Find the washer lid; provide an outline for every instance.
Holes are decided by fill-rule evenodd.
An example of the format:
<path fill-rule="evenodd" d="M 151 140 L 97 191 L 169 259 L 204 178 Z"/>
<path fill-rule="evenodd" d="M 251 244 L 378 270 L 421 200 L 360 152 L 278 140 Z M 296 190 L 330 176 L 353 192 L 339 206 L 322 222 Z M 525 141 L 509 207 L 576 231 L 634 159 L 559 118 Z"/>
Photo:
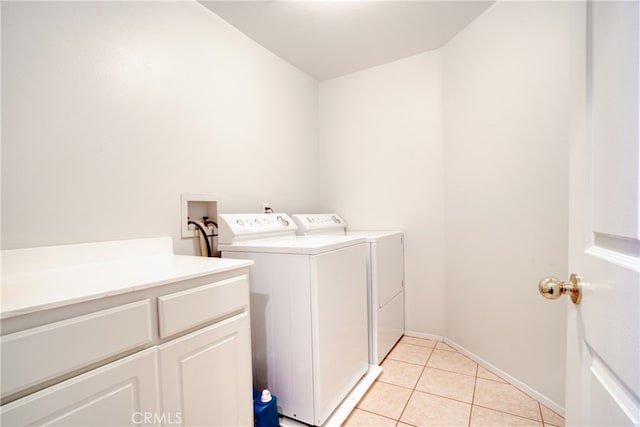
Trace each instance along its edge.
<path fill-rule="evenodd" d="M 322 235 L 320 236 L 304 236 L 280 237 L 252 240 L 243 240 L 235 242 L 231 244 L 219 244 L 218 249 L 223 252 L 248 252 L 314 255 L 355 245 L 364 243 L 365 239 L 360 236 L 348 236 Z"/>
<path fill-rule="evenodd" d="M 323 214 L 296 214 L 291 216 L 298 226 L 297 234 L 300 235 L 323 234 L 336 234 L 344 235 L 347 225 L 345 221 L 337 214 L 333 213 L 325 213 Z"/>

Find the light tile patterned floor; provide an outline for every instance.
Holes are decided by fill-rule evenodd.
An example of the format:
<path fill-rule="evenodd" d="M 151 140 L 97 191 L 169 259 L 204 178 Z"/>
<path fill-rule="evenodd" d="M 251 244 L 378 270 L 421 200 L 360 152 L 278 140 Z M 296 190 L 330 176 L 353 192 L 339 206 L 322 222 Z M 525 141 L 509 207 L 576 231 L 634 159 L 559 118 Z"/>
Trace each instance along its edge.
<path fill-rule="evenodd" d="M 564 427 L 564 419 L 546 407 L 446 344 L 426 339 L 403 337 L 383 362 L 383 372 L 346 421 L 344 427 L 368 427 L 385 426 L 394 427 L 449 426 L 462 427 L 511 426 Z"/>

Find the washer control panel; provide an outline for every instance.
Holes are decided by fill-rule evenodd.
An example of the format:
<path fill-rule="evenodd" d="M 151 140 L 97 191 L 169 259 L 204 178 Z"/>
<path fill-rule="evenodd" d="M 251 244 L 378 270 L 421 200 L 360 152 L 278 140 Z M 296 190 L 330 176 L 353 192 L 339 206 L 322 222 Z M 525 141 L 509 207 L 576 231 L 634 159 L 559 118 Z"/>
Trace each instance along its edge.
<path fill-rule="evenodd" d="M 300 235 L 315 234 L 345 234 L 347 225 L 345 221 L 338 215 L 334 213 L 330 213 L 326 214 L 297 214 L 292 216 L 298 227 L 297 233 Z"/>
<path fill-rule="evenodd" d="M 240 239 L 269 237 L 281 235 L 294 235 L 297 228 L 296 223 L 287 214 L 281 213 L 272 213 L 268 214 L 260 213 L 254 214 L 218 214 L 219 236 L 219 243 L 231 243 Z"/>

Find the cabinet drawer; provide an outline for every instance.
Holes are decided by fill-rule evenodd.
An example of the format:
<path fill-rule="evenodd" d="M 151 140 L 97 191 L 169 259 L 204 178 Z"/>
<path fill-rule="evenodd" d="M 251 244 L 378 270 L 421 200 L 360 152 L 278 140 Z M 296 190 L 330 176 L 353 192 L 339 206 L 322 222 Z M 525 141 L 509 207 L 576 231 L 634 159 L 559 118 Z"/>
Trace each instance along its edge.
<path fill-rule="evenodd" d="M 55 378 L 62 375 L 151 342 L 152 338 L 150 301 L 148 299 L 57 322 L 7 335 L 1 338 L 2 372 L 1 384 L 3 397 Z"/>
<path fill-rule="evenodd" d="M 249 304 L 249 287 L 247 274 L 219 281 L 210 284 L 163 296 L 158 298 L 159 310 L 160 337 L 164 338 L 198 325 L 247 308 Z"/>

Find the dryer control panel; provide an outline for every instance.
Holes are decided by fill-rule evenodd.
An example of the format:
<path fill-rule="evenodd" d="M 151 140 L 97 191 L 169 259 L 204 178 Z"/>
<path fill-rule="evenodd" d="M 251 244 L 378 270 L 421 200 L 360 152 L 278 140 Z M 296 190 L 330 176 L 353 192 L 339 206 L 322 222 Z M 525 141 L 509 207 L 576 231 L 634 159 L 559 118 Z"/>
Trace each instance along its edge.
<path fill-rule="evenodd" d="M 345 234 L 347 225 L 345 221 L 338 215 L 334 213 L 329 213 L 325 214 L 297 214 L 291 216 L 298 226 L 297 235 L 323 234 L 336 234 L 340 235 Z"/>
<path fill-rule="evenodd" d="M 219 244 L 228 244 L 243 240 L 283 236 L 283 237 L 295 235 L 297 227 L 296 223 L 287 214 L 281 213 L 257 213 L 253 214 L 218 214 L 219 240 Z"/>

